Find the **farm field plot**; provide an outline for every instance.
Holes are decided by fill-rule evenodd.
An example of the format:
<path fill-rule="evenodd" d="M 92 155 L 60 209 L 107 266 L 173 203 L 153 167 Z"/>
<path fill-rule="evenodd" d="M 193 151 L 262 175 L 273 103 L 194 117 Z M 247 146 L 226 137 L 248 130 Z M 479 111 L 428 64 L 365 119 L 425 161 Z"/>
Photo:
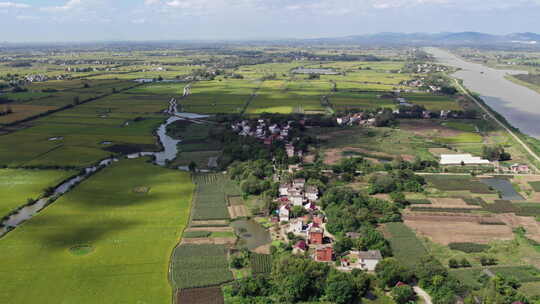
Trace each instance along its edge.
<path fill-rule="evenodd" d="M 410 103 L 424 106 L 427 110 L 432 111 L 439 111 L 443 110 L 447 111 L 454 110 L 462 110 L 462 108 L 456 100 L 452 98 L 447 96 L 437 95 L 426 93 L 404 93 L 399 95 L 405 99 Z"/>
<path fill-rule="evenodd" d="M 230 216 L 227 207 L 227 195 L 239 195 L 239 188 L 226 175 L 220 174 L 206 174 L 202 175 L 196 175 L 193 181 L 197 184 L 193 207 L 192 218 L 194 220 L 214 220 L 229 219 Z"/>
<path fill-rule="evenodd" d="M 332 105 L 334 109 L 345 109 L 349 108 L 354 109 L 375 109 L 380 107 L 391 108 L 396 108 L 396 102 L 391 98 L 382 98 L 381 93 L 353 92 L 338 92 L 336 93 L 332 93 L 329 98 Z"/>
<path fill-rule="evenodd" d="M 439 244 L 447 245 L 451 243 L 471 243 L 486 244 L 493 240 L 512 240 L 514 237 L 512 227 L 502 224 L 486 224 L 484 218 L 472 215 L 465 215 L 457 213 L 453 215 L 449 214 L 423 214 L 415 213 L 413 214 L 408 214 L 404 216 L 405 224 L 419 234 L 428 238 L 432 241 Z M 492 218 L 490 221 L 501 222 Z M 452 233 L 447 232 L 452 231 Z"/>
<path fill-rule="evenodd" d="M 418 263 L 422 257 L 426 255 L 427 251 L 421 242 L 417 238 L 414 232 L 403 223 L 387 223 L 384 227 L 385 231 L 390 234 L 389 240 L 394 256 L 406 265 L 412 267 Z"/>
<path fill-rule="evenodd" d="M 308 81 L 293 81 L 289 82 L 275 80 L 271 81 L 265 81 L 255 97 L 251 102 L 247 109 L 247 113 L 254 114 L 258 114 L 266 112 L 271 113 L 283 113 L 285 114 L 295 112 L 303 113 L 316 112 L 321 112 L 325 110 L 321 103 L 322 97 L 330 93 L 330 83 L 316 81 L 312 82 Z"/>
<path fill-rule="evenodd" d="M 23 225 L 0 240 L 0 246 L 6 250 L 0 251 L 0 257 L 4 262 L 0 275 L 5 281 L 0 287 L 0 303 L 55 303 L 59 301 L 67 303 L 165 303 L 170 301 L 172 291 L 167 279 L 170 256 L 188 220 L 193 185 L 188 174 L 151 165 L 142 159 L 121 161 L 97 173 Z M 140 192 L 141 187 L 147 192 Z"/>
<path fill-rule="evenodd" d="M 149 151 L 157 151 L 156 140 L 152 133 L 166 118 L 160 115 L 131 112 L 129 103 L 116 103 L 114 108 L 97 101 L 54 114 L 34 121 L 32 127 L 17 131 L 0 137 L 3 144 L 0 148 L 0 163 L 12 166 L 66 166 L 83 167 L 100 160 L 111 154 L 103 143 L 109 142 L 113 145 L 129 145 L 142 146 Z M 162 100 L 160 108 L 165 108 L 166 102 Z M 21 150 L 15 151 L 12 146 L 21 147 Z M 146 105 L 149 104 L 145 101 L 140 101 Z"/>
<path fill-rule="evenodd" d="M 470 176 L 464 175 L 426 175 L 425 177 L 428 183 L 435 188 L 442 191 L 469 191 L 473 193 L 483 194 L 487 194 L 494 193 L 488 186 L 475 179 Z"/>
<path fill-rule="evenodd" d="M 89 99 L 113 93 L 113 90 L 122 90 L 136 85 L 130 82 L 113 80 L 94 81 L 82 80 L 66 80 L 64 81 L 50 81 L 38 83 L 34 83 L 29 86 L 30 92 L 12 94 L 16 101 L 10 104 L 10 108 L 13 110 L 13 114 L 0 117 L 0 124 L 7 124 L 16 122 L 25 119 L 73 104 L 77 101 L 82 102 Z"/>
<path fill-rule="evenodd" d="M 174 288 L 179 289 L 216 286 L 233 280 L 233 276 L 229 268 L 227 257 L 227 247 L 220 245 L 200 244 L 202 245 L 184 244 L 175 248 L 172 259 L 172 265 L 171 280 Z"/>
<path fill-rule="evenodd" d="M 175 303 L 180 304 L 225 304 L 222 292 L 220 287 L 209 287 L 207 288 L 199 288 L 185 289 L 177 292 L 176 301 Z"/>
<path fill-rule="evenodd" d="M 270 273 L 272 269 L 272 256 L 270 255 L 265 254 L 251 253 L 250 261 L 253 273 L 255 274 L 266 273 Z"/>
<path fill-rule="evenodd" d="M 191 94 L 180 101 L 183 107 L 183 111 L 187 112 L 204 113 L 240 113 L 244 108 L 256 88 L 260 85 L 260 81 L 237 80 L 225 79 L 226 80 L 204 81 L 198 82 L 192 85 Z"/>
<path fill-rule="evenodd" d="M 0 218 L 20 206 L 26 204 L 28 199 L 36 199 L 43 195 L 44 191 L 47 187 L 52 187 L 57 185 L 76 173 L 75 171 L 51 170 L 26 170 L 0 169 L 0 189 L 2 189 L 2 198 L 0 202 Z"/>

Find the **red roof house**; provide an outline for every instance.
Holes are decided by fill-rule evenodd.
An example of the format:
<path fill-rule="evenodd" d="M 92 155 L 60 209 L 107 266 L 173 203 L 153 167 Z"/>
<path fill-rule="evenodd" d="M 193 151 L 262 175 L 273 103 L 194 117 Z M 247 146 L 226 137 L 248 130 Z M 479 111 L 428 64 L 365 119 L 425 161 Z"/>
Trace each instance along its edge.
<path fill-rule="evenodd" d="M 314 257 L 315 261 L 320 262 L 331 262 L 333 258 L 333 250 L 332 246 L 326 245 L 328 246 L 323 246 L 316 249 Z"/>
<path fill-rule="evenodd" d="M 309 233 L 309 244 L 322 245 L 323 243 L 323 232 L 319 229 L 311 229 L 311 230 Z"/>

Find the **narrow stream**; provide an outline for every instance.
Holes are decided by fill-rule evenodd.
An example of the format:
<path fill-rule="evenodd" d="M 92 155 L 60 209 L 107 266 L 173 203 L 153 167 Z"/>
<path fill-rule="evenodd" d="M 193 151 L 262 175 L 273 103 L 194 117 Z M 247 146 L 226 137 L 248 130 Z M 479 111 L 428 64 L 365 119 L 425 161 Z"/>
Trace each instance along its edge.
<path fill-rule="evenodd" d="M 42 198 L 30 205 L 25 206 L 21 208 L 16 212 L 3 220 L 0 224 L 0 238 L 27 220 L 31 218 L 49 205 L 51 200 L 56 200 L 72 188 L 89 177 L 98 170 L 109 166 L 119 160 L 116 158 L 108 158 L 99 162 L 99 164 L 91 167 L 85 168 L 83 173 L 66 181 L 55 188 L 54 192 L 51 196 Z M 182 140 L 177 140 L 171 137 L 166 134 L 166 129 L 168 125 L 176 121 L 184 119 L 195 119 L 209 117 L 206 115 L 202 115 L 191 113 L 183 113 L 177 111 L 178 102 L 173 97 L 169 102 L 169 106 L 165 113 L 171 116 L 157 129 L 158 138 L 164 149 L 162 152 L 144 152 L 127 155 L 131 159 L 147 156 L 154 156 L 156 165 L 165 166 L 167 162 L 173 160 L 176 156 L 178 152 L 178 144 Z"/>
<path fill-rule="evenodd" d="M 100 169 L 108 166 L 119 160 L 115 158 L 108 158 L 101 161 L 98 165 L 90 167 L 84 169 L 84 173 L 68 180 L 56 187 L 52 195 L 48 197 L 41 198 L 33 204 L 25 206 L 20 209 L 15 213 L 4 219 L 1 224 L 0 233 L 0 238 L 19 225 L 32 217 L 42 210 L 48 205 L 50 201 L 58 198 L 79 183 L 87 178 Z"/>

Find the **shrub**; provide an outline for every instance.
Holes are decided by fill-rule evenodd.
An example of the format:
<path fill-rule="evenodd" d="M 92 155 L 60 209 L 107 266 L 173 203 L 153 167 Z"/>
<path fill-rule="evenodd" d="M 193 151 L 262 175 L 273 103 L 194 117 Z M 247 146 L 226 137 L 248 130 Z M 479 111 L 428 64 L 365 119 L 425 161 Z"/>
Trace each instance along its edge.
<path fill-rule="evenodd" d="M 480 259 L 480 262 L 482 266 L 488 266 L 495 265 L 497 264 L 497 260 L 495 258 L 486 256 L 482 256 Z"/>
<path fill-rule="evenodd" d="M 469 243 L 465 242 L 463 243 L 451 243 L 448 245 L 450 249 L 460 251 L 467 253 L 476 253 L 483 252 L 489 249 L 490 247 L 489 245 L 473 243 Z"/>
<path fill-rule="evenodd" d="M 452 258 L 452 259 L 449 260 L 448 264 L 450 268 L 459 268 L 460 265 L 457 260 Z"/>

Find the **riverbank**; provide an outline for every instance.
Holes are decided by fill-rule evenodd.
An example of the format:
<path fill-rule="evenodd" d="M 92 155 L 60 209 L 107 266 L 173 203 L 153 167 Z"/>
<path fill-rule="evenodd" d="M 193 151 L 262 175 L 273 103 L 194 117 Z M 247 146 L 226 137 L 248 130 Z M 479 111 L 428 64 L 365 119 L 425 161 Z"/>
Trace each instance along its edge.
<path fill-rule="evenodd" d="M 540 139 L 540 125 L 536 122 L 540 121 L 540 94 L 537 92 L 517 84 L 507 79 L 507 76 L 517 74 L 524 73 L 522 71 L 502 70 L 498 70 L 475 63 L 468 62 L 445 50 L 434 48 L 426 48 L 426 51 L 434 56 L 439 63 L 451 66 L 460 70 L 452 75 L 456 78 L 463 80 L 463 84 L 468 90 L 480 93 L 480 98 L 495 112 L 503 114 L 507 122 L 524 133 Z"/>

